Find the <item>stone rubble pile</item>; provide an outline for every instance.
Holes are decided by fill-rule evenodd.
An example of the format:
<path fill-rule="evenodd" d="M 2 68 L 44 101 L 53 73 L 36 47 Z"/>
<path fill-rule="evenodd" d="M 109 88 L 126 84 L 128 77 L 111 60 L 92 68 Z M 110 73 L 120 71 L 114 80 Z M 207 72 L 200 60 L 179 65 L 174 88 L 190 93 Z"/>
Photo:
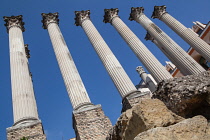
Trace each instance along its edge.
<path fill-rule="evenodd" d="M 152 99 L 141 99 L 139 103 L 122 113 L 117 122 L 109 132 L 106 140 L 172 140 L 206 140 L 210 139 L 210 125 L 209 121 L 210 119 L 209 114 L 210 106 L 208 102 L 209 98 L 210 76 L 210 72 L 204 72 L 200 74 L 182 77 L 165 80 L 159 83 L 157 90 L 153 94 Z"/>

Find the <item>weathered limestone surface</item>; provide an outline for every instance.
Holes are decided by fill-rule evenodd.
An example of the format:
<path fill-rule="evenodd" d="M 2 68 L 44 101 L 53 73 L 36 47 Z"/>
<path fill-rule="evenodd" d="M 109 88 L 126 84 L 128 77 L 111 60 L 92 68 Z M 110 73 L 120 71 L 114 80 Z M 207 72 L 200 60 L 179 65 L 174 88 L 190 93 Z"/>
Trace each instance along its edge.
<path fill-rule="evenodd" d="M 137 136 L 136 136 L 134 140 L 209 140 L 210 138 L 210 132 L 209 125 L 206 119 L 202 116 L 197 116 L 192 118 L 184 120 L 174 125 L 172 125 L 168 127 L 159 127 L 151 129 L 145 132 L 141 133 Z"/>
<path fill-rule="evenodd" d="M 16 127 L 18 126 L 12 126 L 14 127 L 7 128 L 7 140 L 19 140 L 24 137 L 28 138 L 28 140 L 46 140 L 46 137 L 44 133 L 42 125 L 40 121 L 38 121 L 28 124 L 20 126 Z"/>
<path fill-rule="evenodd" d="M 108 137 L 107 136 L 107 140 L 131 140 L 140 133 L 149 129 L 157 127 L 164 127 L 175 124 L 183 120 L 183 118 L 173 113 L 169 110 L 167 108 L 164 104 L 164 103 L 157 99 L 142 99 L 139 104 L 136 104 L 133 108 L 128 110 L 121 115 L 116 124 L 111 130 Z"/>
<path fill-rule="evenodd" d="M 128 96 L 123 99 L 122 102 L 123 107 L 122 108 L 121 112 L 127 111 L 126 110 L 131 108 L 135 105 L 139 103 L 141 99 L 149 98 L 150 99 L 152 95 L 151 96 L 151 92 L 142 92 L 144 93 L 140 92 L 136 92 L 138 93 L 132 93 Z"/>
<path fill-rule="evenodd" d="M 195 113 L 195 110 L 204 104 L 205 101 L 210 93 L 209 89 L 210 85 L 210 72 L 208 71 L 207 71 L 200 74 L 187 76 L 176 78 L 165 80 L 159 83 L 157 89 L 153 94 L 152 98 L 156 98 L 159 99 L 164 102 L 167 107 L 174 112 L 184 117 L 188 117 Z M 205 109 L 209 110 L 209 104 Z M 208 116 L 204 116 L 208 118 L 210 117 Z"/>
<path fill-rule="evenodd" d="M 109 130 L 111 129 L 112 125 L 110 121 L 107 116 L 106 117 L 100 105 L 95 105 L 97 106 L 93 106 L 86 108 L 81 109 L 73 112 L 73 126 L 75 130 L 76 134 L 76 140 L 101 140 L 105 139 L 107 135 Z"/>
<path fill-rule="evenodd" d="M 182 77 L 165 80 L 159 83 L 158 86 L 157 91 L 154 92 L 152 98 L 159 98 L 157 99 L 134 98 L 130 98 L 130 101 L 134 100 L 139 99 L 139 103 L 135 105 L 131 108 L 122 113 L 115 126 L 110 130 L 106 140 L 172 140 L 205 140 L 210 139 L 210 124 L 207 123 L 210 119 L 210 106 L 209 101 L 210 93 L 210 72 L 207 71 L 200 74 Z M 182 117 L 188 118 L 190 119 L 185 119 Z M 158 100 L 159 99 L 163 100 L 162 101 Z"/>

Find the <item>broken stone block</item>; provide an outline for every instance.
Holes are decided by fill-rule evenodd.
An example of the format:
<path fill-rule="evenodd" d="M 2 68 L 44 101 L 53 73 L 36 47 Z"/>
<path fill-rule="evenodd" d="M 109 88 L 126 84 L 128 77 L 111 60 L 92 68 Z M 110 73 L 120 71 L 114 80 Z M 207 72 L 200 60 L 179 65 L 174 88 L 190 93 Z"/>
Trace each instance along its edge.
<path fill-rule="evenodd" d="M 207 71 L 200 74 L 194 75 L 189 75 L 187 76 L 170 79 L 164 80 L 158 84 L 157 90 L 154 92 L 152 97 L 153 99 L 155 98 L 159 99 L 164 102 L 167 107 L 174 112 L 179 115 L 185 117 L 191 117 L 193 112 L 195 112 L 194 110 L 200 107 L 208 98 L 210 94 L 210 89 L 209 91 L 210 83 L 210 71 Z M 202 115 L 204 114 L 199 114 Z"/>
<path fill-rule="evenodd" d="M 195 117 L 188 119 L 182 121 L 176 124 L 166 127 L 160 127 L 154 128 L 139 134 L 139 135 L 134 138 L 134 140 L 208 140 L 210 139 L 209 126 L 209 125 L 206 119 L 202 116 L 195 116 Z"/>
<path fill-rule="evenodd" d="M 159 127 L 165 127 L 170 125 L 175 124 L 185 119 L 175 114 L 169 110 L 168 109 L 164 104 L 164 103 L 157 99 L 142 99 L 141 101 L 130 109 L 129 109 L 121 115 L 116 124 L 112 129 L 112 131 L 110 131 L 109 135 L 106 140 L 131 140 L 135 138 L 138 134 L 152 128 Z"/>

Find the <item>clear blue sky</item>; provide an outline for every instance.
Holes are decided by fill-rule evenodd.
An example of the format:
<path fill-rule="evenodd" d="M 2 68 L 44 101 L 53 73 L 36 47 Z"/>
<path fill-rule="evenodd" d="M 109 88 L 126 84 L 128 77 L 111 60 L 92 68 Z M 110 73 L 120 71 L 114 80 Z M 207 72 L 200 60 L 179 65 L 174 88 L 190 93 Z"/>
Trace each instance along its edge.
<path fill-rule="evenodd" d="M 118 59 L 135 85 L 141 80 L 135 70 L 136 66 L 142 65 L 134 54 L 112 26 L 103 22 L 104 8 L 119 8 L 119 15 L 121 18 L 164 65 L 167 58 L 158 50 L 156 46 L 149 41 L 144 40 L 146 32 L 139 24 L 134 21 L 129 21 L 130 7 L 139 7 L 143 6 L 145 9 L 145 14 L 149 17 L 151 17 L 154 5 L 166 5 L 168 12 L 186 26 L 192 27 L 192 21 L 199 21 L 206 24 L 209 20 L 210 8 L 209 10 L 210 0 L 103 0 L 25 0 L 2 0 L 0 7 L 0 17 L 15 15 L 23 15 L 23 20 L 25 24 L 26 31 L 23 33 L 25 44 L 29 44 L 29 48 L 31 51 L 31 57 L 29 61 L 31 71 L 33 75 L 33 81 L 38 108 L 39 116 L 42 121 L 48 140 L 63 140 L 67 140 L 75 136 L 72 126 L 72 107 L 57 64 L 52 46 L 47 30 L 42 29 L 41 17 L 41 13 L 59 12 L 60 28 L 85 85 L 92 102 L 95 104 L 101 104 L 105 113 L 111 120 L 114 125 L 120 114 L 121 108 L 121 98 L 113 84 L 105 69 L 86 36 L 82 28 L 74 26 L 74 11 L 87 10 L 91 10 L 91 20 Z M 12 108 L 11 89 L 10 75 L 9 52 L 8 35 L 4 26 L 3 17 L 0 21 L 0 80 L 0 140 L 6 140 L 6 128 L 12 126 L 13 122 Z M 154 22 L 186 50 L 190 47 L 169 28 L 162 22 L 157 19 L 152 19 Z"/>

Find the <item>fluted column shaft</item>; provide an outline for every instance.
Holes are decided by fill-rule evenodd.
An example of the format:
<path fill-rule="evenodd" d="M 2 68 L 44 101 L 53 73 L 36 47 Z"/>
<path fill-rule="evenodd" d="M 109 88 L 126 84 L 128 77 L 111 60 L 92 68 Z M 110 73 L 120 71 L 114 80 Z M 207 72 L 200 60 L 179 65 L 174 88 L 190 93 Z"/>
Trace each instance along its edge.
<path fill-rule="evenodd" d="M 112 24 L 121 36 L 126 42 L 142 63 L 145 66 L 149 72 L 154 78 L 158 83 L 165 79 L 167 79 L 172 78 L 172 77 L 168 71 L 165 68 L 156 58 L 147 48 L 139 39 L 127 26 L 119 17 L 114 17 L 112 20 L 111 24 Z"/>
<path fill-rule="evenodd" d="M 136 91 L 136 89 L 134 85 L 128 76 L 119 62 L 110 49 L 99 33 L 95 27 L 89 19 L 87 19 L 83 21 L 81 25 L 89 39 L 91 43 L 101 60 L 117 89 L 122 97 L 124 97 L 130 93 L 134 91 Z"/>
<path fill-rule="evenodd" d="M 174 58 L 170 56 L 164 49 L 163 45 L 161 44 L 157 41 L 147 32 L 145 39 L 148 40 L 149 40 L 155 44 L 166 56 L 170 61 L 171 59 L 171 61 L 174 65 L 178 65 L 179 63 L 175 60 L 177 59 L 172 59 Z"/>
<path fill-rule="evenodd" d="M 144 15 L 146 14 L 141 13 L 141 14 L 134 19 L 143 26 L 154 38 L 157 42 L 163 45 L 164 49 L 167 53 L 167 54 L 171 56 L 172 60 L 171 59 L 172 63 L 174 58 L 178 64 L 176 65 L 179 70 L 185 75 L 198 74 L 206 70 L 203 68 L 190 56 L 176 43 L 164 32 L 158 27 L 148 18 Z"/>
<path fill-rule="evenodd" d="M 59 24 L 58 13 L 47 13 L 49 14 L 42 13 L 43 21 L 42 19 L 43 27 L 44 29 L 48 29 L 48 31 L 52 44 L 56 57 L 62 76 L 68 93 L 70 100 L 74 110 L 77 110 L 82 107 L 89 105 L 91 105 L 91 102 L 81 78 L 68 48 L 58 25 Z"/>
<path fill-rule="evenodd" d="M 69 51 L 59 27 L 56 23 L 50 23 L 47 28 L 49 33 L 49 34 L 53 47 L 58 63 L 64 82 L 70 99 L 73 109 L 77 109 L 77 108 L 86 104 L 91 104 L 91 102 L 88 95 L 85 87 L 79 74 L 75 64 Z"/>
<path fill-rule="evenodd" d="M 203 40 L 196 35 L 191 29 L 187 28 L 177 20 L 165 11 L 159 11 L 159 14 L 158 19 L 159 19 L 165 23 L 168 26 L 175 32 L 184 40 L 193 48 L 199 53 L 207 60 L 210 61 L 210 45 L 208 44 Z"/>
<path fill-rule="evenodd" d="M 32 81 L 29 70 L 28 61 L 27 57 L 26 56 L 23 37 L 21 29 L 17 27 L 11 27 L 9 30 L 9 36 L 10 56 L 10 63 L 11 75 L 12 93 L 13 113 L 14 118 L 14 122 L 16 123 L 22 120 L 38 119 L 38 115 L 36 102 L 35 100 L 33 86 Z"/>

